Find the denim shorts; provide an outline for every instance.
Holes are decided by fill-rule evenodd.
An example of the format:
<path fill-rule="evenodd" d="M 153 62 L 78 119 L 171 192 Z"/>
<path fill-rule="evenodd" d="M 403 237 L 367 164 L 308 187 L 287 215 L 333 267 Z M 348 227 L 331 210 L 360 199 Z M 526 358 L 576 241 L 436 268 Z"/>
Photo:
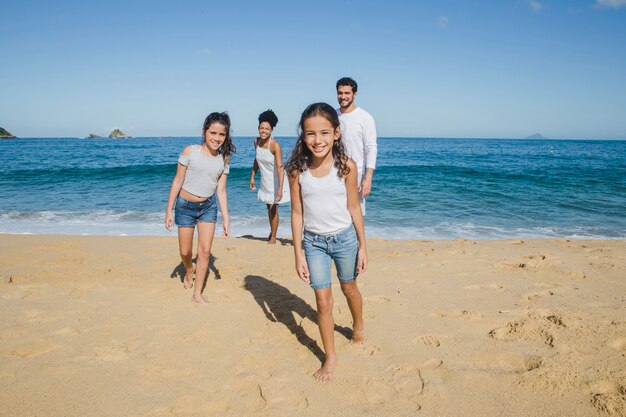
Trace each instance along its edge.
<path fill-rule="evenodd" d="M 356 232 L 352 224 L 349 227 L 334 235 L 326 236 L 314 234 L 305 230 L 302 243 L 310 275 L 310 285 L 314 290 L 331 287 L 331 260 L 334 261 L 337 272 L 337 277 L 341 283 L 347 283 L 356 280 L 357 275 L 356 270 L 358 253 L 359 247 Z"/>
<path fill-rule="evenodd" d="M 217 219 L 217 203 L 215 193 L 211 197 L 204 201 L 200 202 L 192 202 L 179 196 L 177 197 L 175 207 L 175 222 L 178 227 L 195 227 L 197 222 L 205 222 L 216 223 Z"/>

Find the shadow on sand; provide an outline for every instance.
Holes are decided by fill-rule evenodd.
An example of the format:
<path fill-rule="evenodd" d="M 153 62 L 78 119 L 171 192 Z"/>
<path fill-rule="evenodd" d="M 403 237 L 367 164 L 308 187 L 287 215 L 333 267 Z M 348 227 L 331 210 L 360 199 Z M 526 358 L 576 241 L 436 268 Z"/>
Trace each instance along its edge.
<path fill-rule="evenodd" d="M 277 242 L 278 242 L 283 246 L 293 246 L 293 239 L 277 238 Z M 259 241 L 267 242 L 267 238 L 253 236 L 251 235 L 242 235 L 244 236 L 240 236 L 240 238 Z"/>
<path fill-rule="evenodd" d="M 186 272 L 184 265 L 181 261 L 173 270 L 170 275 L 170 279 L 178 279 L 182 285 Z M 207 270 L 207 279 L 212 270 L 215 281 L 216 280 L 220 280 L 221 276 L 219 270 L 215 265 L 216 257 L 211 254 L 209 260 L 209 266 Z M 197 263 L 197 256 L 193 259 L 193 263 Z M 205 282 L 205 287 L 208 280 L 208 278 Z"/>
<path fill-rule="evenodd" d="M 325 355 L 315 340 L 308 336 L 301 325 L 302 320 L 297 323 L 294 313 L 303 318 L 309 319 L 316 324 L 316 311 L 307 303 L 284 287 L 272 281 L 260 276 L 248 275 L 244 281 L 245 289 L 251 293 L 257 303 L 261 308 L 268 320 L 281 323 L 296 337 L 299 343 L 306 347 L 323 363 Z M 351 329 L 335 325 L 335 330 L 349 340 L 352 334 Z"/>

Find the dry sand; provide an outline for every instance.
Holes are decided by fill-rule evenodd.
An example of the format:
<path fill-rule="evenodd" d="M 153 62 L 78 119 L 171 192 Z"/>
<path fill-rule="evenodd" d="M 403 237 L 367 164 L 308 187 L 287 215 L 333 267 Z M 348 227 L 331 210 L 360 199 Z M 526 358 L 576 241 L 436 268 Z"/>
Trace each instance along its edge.
<path fill-rule="evenodd" d="M 315 322 L 313 291 L 294 274 L 292 248 L 289 244 L 271 246 L 252 238 L 215 240 L 212 268 L 205 294 L 212 304 L 203 307 L 190 302 L 191 291 L 182 289 L 176 237 L 84 237 L 0 235 L 0 416 L 440 416 L 625 416 L 626 408 L 626 241 L 548 240 L 486 241 L 393 241 L 369 240 L 370 268 L 358 281 L 364 296 L 368 342 L 362 346 L 349 345 L 350 312 L 335 283 L 336 344 L 340 362 L 332 384 L 317 383 L 311 375 L 320 366 L 321 342 Z"/>

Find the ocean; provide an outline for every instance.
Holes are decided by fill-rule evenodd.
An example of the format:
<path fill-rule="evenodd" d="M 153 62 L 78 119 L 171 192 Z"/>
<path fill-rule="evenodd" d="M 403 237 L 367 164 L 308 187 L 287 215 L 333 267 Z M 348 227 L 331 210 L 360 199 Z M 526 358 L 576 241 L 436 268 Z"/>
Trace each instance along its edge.
<path fill-rule="evenodd" d="M 626 239 L 626 141 L 387 138 L 379 138 L 379 153 L 372 194 L 367 200 L 366 236 L 390 239 L 491 239 L 552 237 L 594 239 Z M 170 138 L 94 139 L 56 138 L 35 138 L 0 141 L 0 233 L 96 235 L 176 235 L 165 230 L 163 222 L 168 193 L 175 172 L 178 155 L 187 144 L 199 143 L 200 137 Z M 269 232 L 265 205 L 256 200 L 256 192 L 249 190 L 248 183 L 254 156 L 253 137 L 236 137 L 237 152 L 233 158 L 227 186 L 232 236 L 267 236 Z M 279 237 L 290 237 L 289 204 L 280 207 Z M 296 138 L 279 138 L 286 160 Z"/>

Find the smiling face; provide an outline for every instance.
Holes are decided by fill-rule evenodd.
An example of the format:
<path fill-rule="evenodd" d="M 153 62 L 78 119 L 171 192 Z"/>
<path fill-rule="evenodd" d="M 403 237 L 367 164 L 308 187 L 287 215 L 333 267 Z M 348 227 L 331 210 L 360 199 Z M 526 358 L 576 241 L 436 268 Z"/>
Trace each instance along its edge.
<path fill-rule="evenodd" d="M 206 131 L 205 134 L 205 144 L 207 148 L 213 155 L 217 154 L 219 149 L 225 141 L 227 134 L 227 128 L 223 124 L 217 123 L 212 123 Z"/>
<path fill-rule="evenodd" d="M 270 137 L 273 130 L 269 122 L 261 122 L 258 128 L 260 139 L 265 140 L 269 138 Z"/>
<path fill-rule="evenodd" d="M 342 110 L 351 110 L 354 105 L 354 99 L 356 95 L 353 91 L 351 86 L 347 85 L 342 85 L 337 88 L 337 99 L 340 106 Z"/>
<path fill-rule="evenodd" d="M 303 134 L 305 143 L 307 147 L 312 153 L 314 158 L 319 160 L 324 159 L 330 156 L 332 159 L 332 149 L 334 142 L 340 138 L 340 128 L 338 127 L 335 129 L 329 120 L 322 116 L 317 115 L 305 119 L 303 125 Z"/>

